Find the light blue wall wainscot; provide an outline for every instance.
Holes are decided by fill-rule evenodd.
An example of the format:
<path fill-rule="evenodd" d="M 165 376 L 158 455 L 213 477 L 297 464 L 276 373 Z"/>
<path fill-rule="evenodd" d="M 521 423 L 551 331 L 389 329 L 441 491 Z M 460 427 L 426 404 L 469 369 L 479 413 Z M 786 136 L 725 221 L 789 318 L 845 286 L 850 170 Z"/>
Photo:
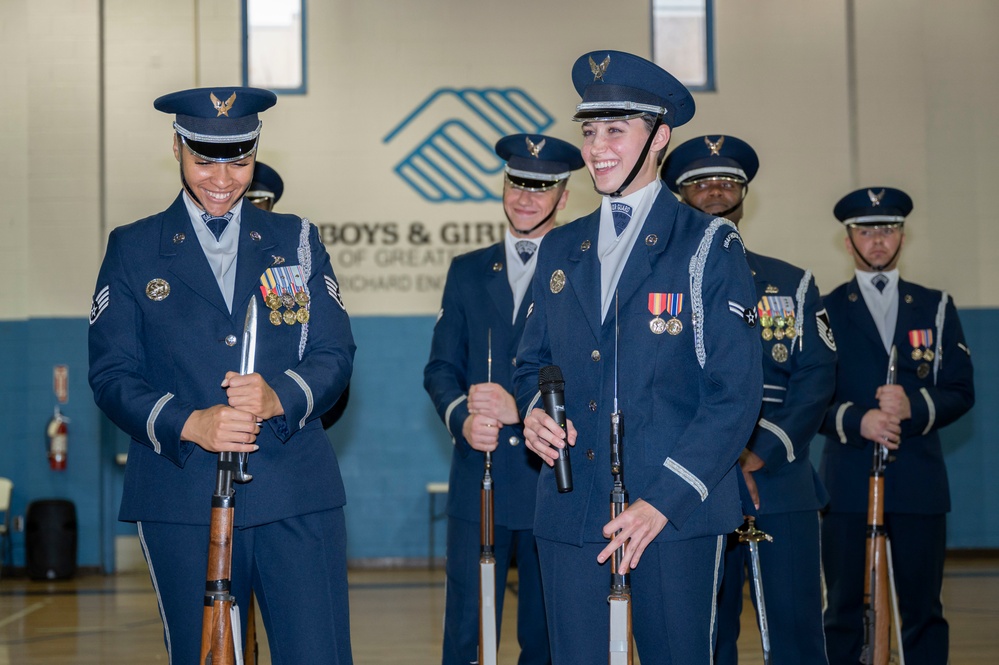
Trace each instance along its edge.
<path fill-rule="evenodd" d="M 67 498 L 75 503 L 79 522 L 78 566 L 114 571 L 114 536 L 134 533 L 134 527 L 116 522 L 123 473 L 114 456 L 127 449 L 127 440 L 95 408 L 87 382 L 87 321 L 83 319 L 36 319 L 0 323 L 0 421 L 5 441 L 0 447 L 0 474 L 14 480 L 13 514 L 24 515 L 28 502 L 46 498 Z M 426 483 L 447 480 L 452 443 L 422 387 L 422 371 L 428 355 L 434 316 L 413 317 L 356 317 L 352 323 L 358 347 L 349 406 L 343 419 L 328 432 L 339 459 L 347 491 L 348 557 L 352 559 L 420 559 L 427 556 L 429 499 Z M 975 360 L 977 404 L 970 414 L 943 432 L 953 500 L 948 527 L 950 548 L 999 548 L 999 483 L 994 482 L 999 463 L 999 446 L 991 445 L 999 426 L 999 353 L 991 332 L 999 328 L 999 309 L 965 309 L 960 316 Z M 68 469 L 60 473 L 48 469 L 45 428 L 56 402 L 52 388 L 53 365 L 69 366 L 69 400 L 61 409 L 71 419 Z M 24 566 L 24 534 L 14 534 L 14 566 Z M 436 557 L 443 554 L 444 523 L 436 523 Z"/>

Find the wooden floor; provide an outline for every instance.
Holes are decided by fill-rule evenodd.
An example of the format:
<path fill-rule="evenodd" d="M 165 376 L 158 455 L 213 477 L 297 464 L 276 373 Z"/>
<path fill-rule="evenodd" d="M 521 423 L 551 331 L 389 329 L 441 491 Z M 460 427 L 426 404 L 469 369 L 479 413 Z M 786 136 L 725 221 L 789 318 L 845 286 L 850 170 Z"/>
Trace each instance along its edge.
<path fill-rule="evenodd" d="M 0 579 L 0 665 L 115 665 L 166 662 L 159 617 L 148 576 L 140 574 L 110 576 L 83 576 L 67 582 L 46 583 L 15 579 Z M 375 571 L 363 570 L 350 572 L 350 599 L 354 661 L 359 665 L 439 664 L 444 604 L 444 579 L 442 571 L 412 570 Z M 948 563 L 944 589 L 945 612 L 951 626 L 951 663 L 958 665 L 999 664 L 999 559 L 953 561 Z M 763 663 L 752 613 L 744 611 L 740 662 L 750 664 Z M 509 634 L 501 643 L 499 661 L 501 665 L 516 663 L 515 640 Z M 261 644 L 261 665 L 270 664 L 266 643 Z M 515 608 L 516 596 L 508 589 L 507 608 Z M 515 625 L 509 616 L 505 625 Z"/>

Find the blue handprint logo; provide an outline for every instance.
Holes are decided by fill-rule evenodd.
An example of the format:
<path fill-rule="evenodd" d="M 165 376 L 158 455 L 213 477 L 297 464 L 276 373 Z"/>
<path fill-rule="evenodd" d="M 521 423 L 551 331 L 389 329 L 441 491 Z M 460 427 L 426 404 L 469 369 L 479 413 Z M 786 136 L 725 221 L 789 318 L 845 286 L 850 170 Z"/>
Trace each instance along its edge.
<path fill-rule="evenodd" d="M 541 133 L 554 123 L 554 118 L 525 92 L 516 88 L 455 89 L 441 87 L 418 106 L 383 139 L 385 145 L 406 135 L 408 143 L 416 144 L 394 168 L 395 173 L 425 200 L 437 203 L 500 200 L 500 196 L 489 185 L 489 179 L 503 169 L 503 163 L 492 150 L 495 142 L 504 136 L 514 133 Z"/>

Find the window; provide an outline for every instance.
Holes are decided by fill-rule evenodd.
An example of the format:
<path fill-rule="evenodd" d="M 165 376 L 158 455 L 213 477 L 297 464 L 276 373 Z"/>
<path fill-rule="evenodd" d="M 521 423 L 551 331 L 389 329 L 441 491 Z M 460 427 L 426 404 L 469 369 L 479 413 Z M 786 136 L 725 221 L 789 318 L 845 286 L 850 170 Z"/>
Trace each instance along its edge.
<path fill-rule="evenodd" d="M 653 60 L 676 77 L 692 90 L 715 90 L 713 52 L 713 13 L 712 0 L 652 0 L 652 46 Z"/>
<path fill-rule="evenodd" d="M 306 89 L 305 26 L 305 0 L 243 0 L 244 30 L 243 78 L 246 85 L 268 89 L 278 93 L 293 93 L 304 94 Z"/>

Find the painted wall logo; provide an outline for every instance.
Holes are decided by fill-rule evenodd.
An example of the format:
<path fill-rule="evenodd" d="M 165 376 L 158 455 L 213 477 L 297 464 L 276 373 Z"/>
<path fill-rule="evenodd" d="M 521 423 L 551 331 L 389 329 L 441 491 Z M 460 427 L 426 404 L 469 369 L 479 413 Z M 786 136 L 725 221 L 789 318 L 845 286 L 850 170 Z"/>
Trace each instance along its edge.
<path fill-rule="evenodd" d="M 395 173 L 423 198 L 432 202 L 498 201 L 501 197 L 491 180 L 504 166 L 493 150 L 494 143 L 504 136 L 515 133 L 541 133 L 554 123 L 554 118 L 524 91 L 516 88 L 500 89 L 493 88 L 469 89 L 441 88 L 432 93 L 382 140 L 386 144 L 399 140 L 414 147 L 394 168 Z"/>

